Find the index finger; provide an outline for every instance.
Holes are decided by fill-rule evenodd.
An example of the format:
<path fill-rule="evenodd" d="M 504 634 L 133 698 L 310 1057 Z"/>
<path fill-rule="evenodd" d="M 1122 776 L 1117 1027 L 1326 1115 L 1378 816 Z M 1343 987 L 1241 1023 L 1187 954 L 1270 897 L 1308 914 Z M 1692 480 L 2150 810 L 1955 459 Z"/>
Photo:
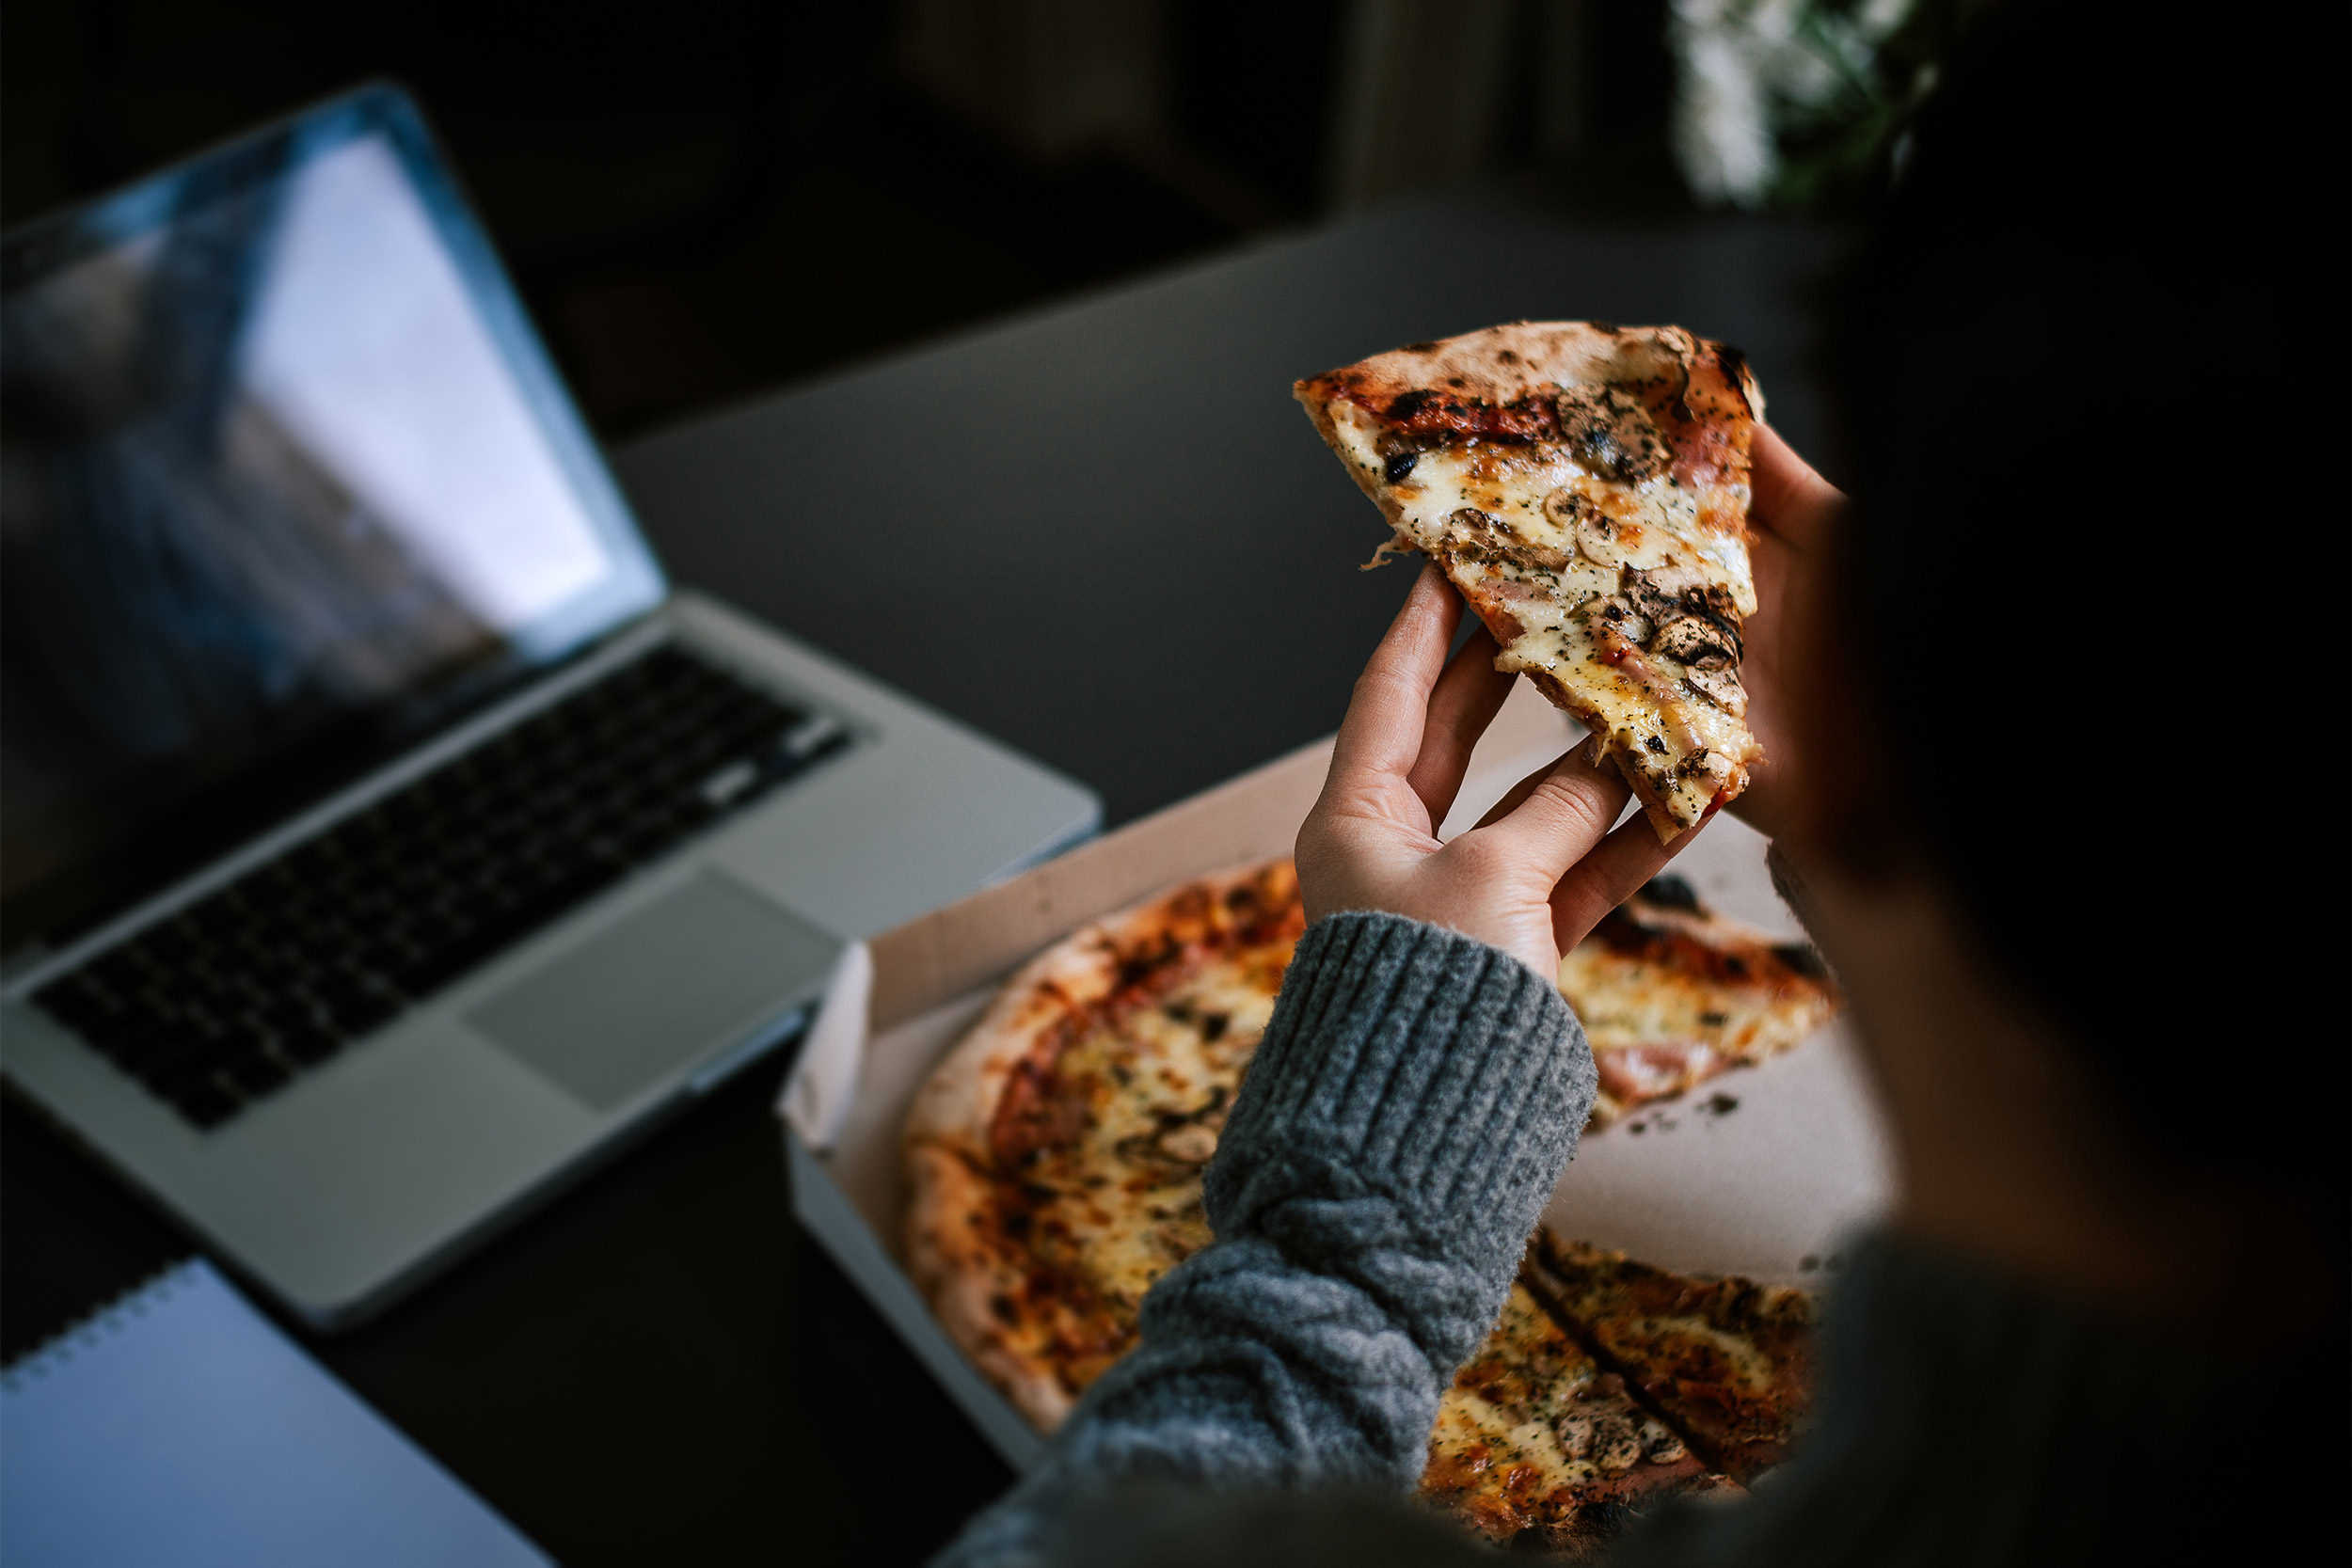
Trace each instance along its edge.
<path fill-rule="evenodd" d="M 1434 562 L 1423 569 L 1358 680 L 1335 743 L 1331 773 L 1334 780 L 1359 773 L 1407 776 L 1419 754 L 1431 694 L 1444 663 L 1463 606 Z"/>
<path fill-rule="evenodd" d="M 1474 629 L 1447 661 L 1428 702 L 1421 749 L 1406 781 L 1427 808 L 1433 823 L 1442 822 L 1455 800 L 1476 745 L 1510 692 L 1517 675 L 1493 668 L 1498 649 L 1489 631 L 1482 626 Z"/>
<path fill-rule="evenodd" d="M 1609 833 L 1630 793 L 1619 769 L 1601 755 L 1597 745 L 1588 737 L 1515 787 L 1474 831 L 1512 863 L 1524 866 L 1552 886 Z"/>
<path fill-rule="evenodd" d="M 1811 551 L 1824 542 L 1831 518 L 1846 498 L 1817 472 L 1769 425 L 1756 425 L 1750 454 L 1751 518 L 1765 530 L 1802 551 Z"/>
<path fill-rule="evenodd" d="M 1610 912 L 1666 867 L 1706 824 L 1687 829 L 1669 843 L 1661 843 L 1645 815 L 1637 813 L 1612 830 L 1602 841 L 1573 865 L 1556 885 L 1550 897 L 1556 944 L 1564 955 L 1582 940 Z"/>

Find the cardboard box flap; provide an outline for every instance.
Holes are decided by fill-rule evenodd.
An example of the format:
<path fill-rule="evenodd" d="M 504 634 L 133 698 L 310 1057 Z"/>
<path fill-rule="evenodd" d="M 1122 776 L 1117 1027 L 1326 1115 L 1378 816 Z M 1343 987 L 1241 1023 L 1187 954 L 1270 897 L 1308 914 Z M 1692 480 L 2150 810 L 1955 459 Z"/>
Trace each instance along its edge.
<path fill-rule="evenodd" d="M 874 965 L 871 948 L 864 942 L 852 942 L 841 953 L 815 1021 L 810 1027 L 798 1060 L 782 1091 L 778 1110 L 813 1149 L 832 1148 L 856 1098 L 860 1064 L 867 1042 Z"/>

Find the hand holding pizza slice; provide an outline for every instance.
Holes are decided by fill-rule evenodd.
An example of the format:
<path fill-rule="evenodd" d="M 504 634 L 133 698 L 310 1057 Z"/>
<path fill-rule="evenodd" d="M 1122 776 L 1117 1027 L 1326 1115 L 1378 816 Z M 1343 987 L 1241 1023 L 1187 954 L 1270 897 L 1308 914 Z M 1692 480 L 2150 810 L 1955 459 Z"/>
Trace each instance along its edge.
<path fill-rule="evenodd" d="M 1506 696 L 1511 677 L 1495 670 L 1491 639 L 1482 630 L 1447 657 L 1461 612 L 1461 599 L 1432 568 L 1424 569 L 1359 678 L 1337 737 L 1324 791 L 1299 830 L 1297 860 L 1308 920 L 1343 910 L 1382 910 L 1452 928 L 1500 948 L 1546 975 L 1613 910 L 1661 870 L 1681 846 L 1630 821 L 1613 829 L 1629 798 L 1624 779 L 1581 743 L 1518 783 L 1474 829 L 1441 842 L 1435 834 L 1458 795 L 1474 747 Z"/>
<path fill-rule="evenodd" d="M 1597 734 L 1664 842 L 1740 795 L 1763 751 L 1746 722 L 1741 623 L 1757 610 L 1747 520 L 1750 452 L 1763 401 L 1739 352 L 1675 327 L 1624 328 L 1586 323 L 1516 323 L 1380 355 L 1298 383 L 1294 391 L 1394 531 L 1389 549 L 1419 549 L 1436 561 L 1486 624 L 1500 649 L 1496 668 L 1519 672 Z"/>

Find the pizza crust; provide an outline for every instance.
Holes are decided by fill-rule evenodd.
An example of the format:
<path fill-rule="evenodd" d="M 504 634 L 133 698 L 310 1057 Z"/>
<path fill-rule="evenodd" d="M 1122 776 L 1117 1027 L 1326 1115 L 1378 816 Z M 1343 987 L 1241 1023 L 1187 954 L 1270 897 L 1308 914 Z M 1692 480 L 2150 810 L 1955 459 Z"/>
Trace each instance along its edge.
<path fill-rule="evenodd" d="M 1541 418 L 1523 408 L 1526 400 L 1555 388 L 1629 382 L 1662 375 L 1692 375 L 1685 396 L 1694 411 L 1765 420 L 1765 403 L 1742 355 L 1676 326 L 1621 328 L 1600 323 L 1520 321 L 1377 355 L 1301 384 L 1324 401 L 1346 400 L 1377 411 L 1392 409 L 1400 397 L 1428 394 L 1406 422 L 1436 428 L 1456 428 L 1525 437 L 1541 433 Z"/>
<path fill-rule="evenodd" d="M 999 1222 L 997 1124 L 1009 1093 L 1023 1075 L 1049 1070 L 1060 1051 L 1157 965 L 1184 964 L 1238 908 L 1260 909 L 1270 899 L 1295 904 L 1295 874 L 1285 861 L 1219 871 L 1079 929 L 1013 974 L 978 1022 L 943 1059 L 916 1096 L 904 1129 L 904 1160 L 910 1189 L 904 1241 L 910 1274 L 951 1338 L 1040 1432 L 1051 1433 L 1077 1398 L 1044 1340 L 1046 1325 L 1023 1308 L 1030 1297 L 1030 1259 Z"/>
<path fill-rule="evenodd" d="M 960 1152 L 947 1146 L 910 1142 L 905 1157 L 911 1190 L 906 1236 L 910 1275 L 950 1338 L 1037 1431 L 1050 1433 L 1066 1417 L 1075 1399 L 1064 1386 L 1052 1361 L 1018 1338 L 993 1304 L 1014 1300 L 1025 1277 L 1017 1260 L 993 1243 L 982 1216 L 989 1205 L 989 1183 Z"/>
<path fill-rule="evenodd" d="M 1148 915 L 1150 905 L 1089 926 L 1038 957 L 1010 979 L 976 1027 L 946 1057 L 918 1092 L 903 1132 L 910 1194 L 905 1237 L 910 1274 L 951 1338 L 1040 1432 L 1053 1431 L 1074 1402 L 1050 1360 L 1024 1340 L 1016 1316 L 1004 1305 L 1017 1301 L 1026 1275 L 1021 1258 L 1004 1244 L 992 1210 L 990 1132 L 1009 1082 L 1035 1052 L 1041 1035 L 1064 1028 L 1108 994 L 1115 976 L 1120 926 Z"/>

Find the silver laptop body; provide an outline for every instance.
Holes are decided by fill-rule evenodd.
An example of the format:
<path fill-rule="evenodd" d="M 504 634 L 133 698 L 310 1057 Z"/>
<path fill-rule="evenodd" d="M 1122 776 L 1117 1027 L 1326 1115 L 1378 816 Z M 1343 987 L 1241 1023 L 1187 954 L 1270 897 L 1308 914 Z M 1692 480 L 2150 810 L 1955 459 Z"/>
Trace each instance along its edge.
<path fill-rule="evenodd" d="M 0 429 L 0 527 L 7 538 L 7 924 L 0 1067 L 49 1114 L 308 1322 L 358 1322 L 650 1123 L 797 1035 L 844 943 L 958 896 L 1091 833 L 1101 810 L 1089 792 L 703 595 L 669 591 L 407 100 L 381 86 L 346 97 L 6 242 L 5 373 L 38 412 Z M 286 795 L 294 802 L 266 823 L 238 818 Z"/>

